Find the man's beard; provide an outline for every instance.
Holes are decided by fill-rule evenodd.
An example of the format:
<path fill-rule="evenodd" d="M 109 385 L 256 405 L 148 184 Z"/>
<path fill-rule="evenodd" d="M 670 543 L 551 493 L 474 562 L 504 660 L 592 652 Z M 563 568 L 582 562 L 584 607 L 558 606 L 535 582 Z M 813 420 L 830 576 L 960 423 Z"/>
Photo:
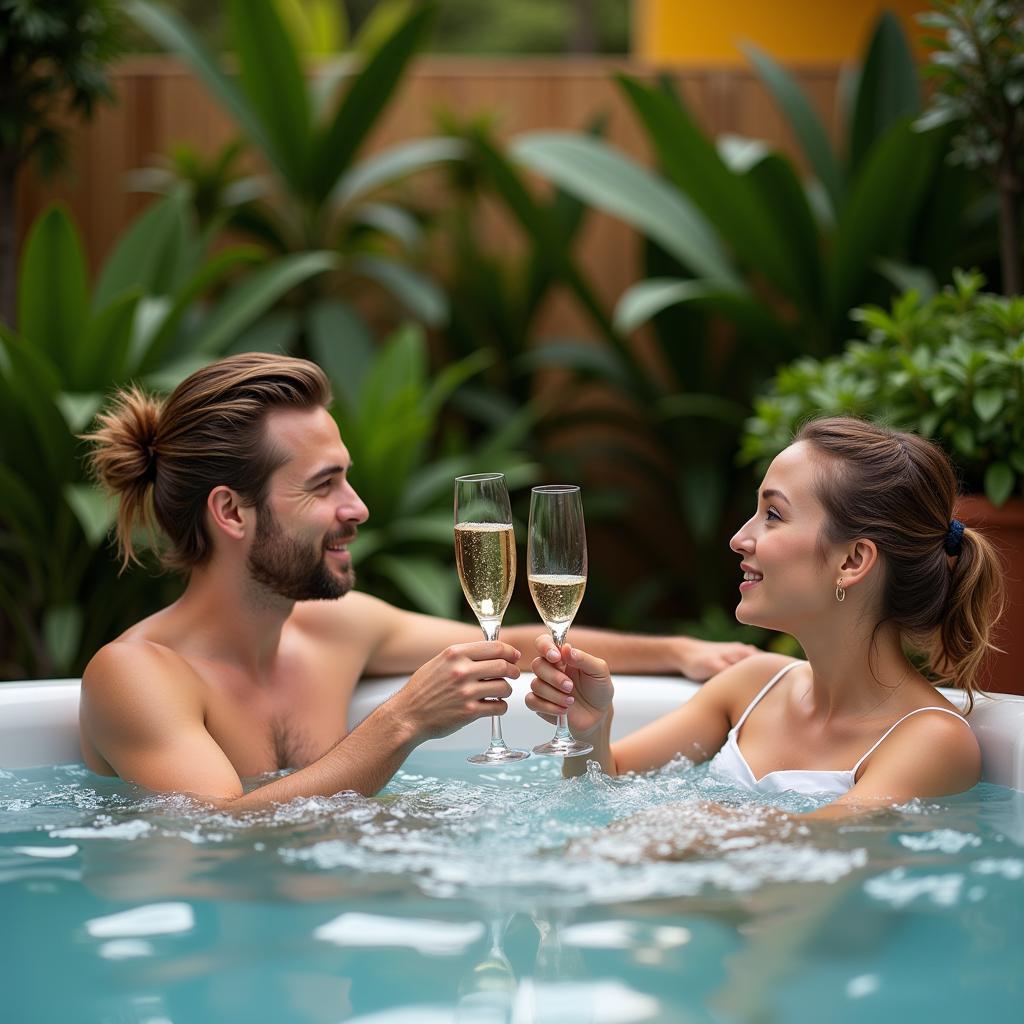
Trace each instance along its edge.
<path fill-rule="evenodd" d="M 293 601 L 328 600 L 339 598 L 351 590 L 355 582 L 355 574 L 351 568 L 340 574 L 333 573 L 326 565 L 324 551 L 287 536 L 268 507 L 262 504 L 257 507 L 256 535 L 247 562 L 252 579 L 278 595 Z"/>

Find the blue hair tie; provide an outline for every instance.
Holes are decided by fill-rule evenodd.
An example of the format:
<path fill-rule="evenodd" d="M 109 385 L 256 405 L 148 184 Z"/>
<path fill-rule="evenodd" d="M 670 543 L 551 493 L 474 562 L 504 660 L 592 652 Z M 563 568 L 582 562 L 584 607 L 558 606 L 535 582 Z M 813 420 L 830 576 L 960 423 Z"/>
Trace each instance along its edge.
<path fill-rule="evenodd" d="M 965 528 L 962 522 L 954 518 L 950 522 L 948 531 L 944 539 L 944 548 L 946 553 L 951 556 L 958 556 L 961 552 L 963 532 Z"/>

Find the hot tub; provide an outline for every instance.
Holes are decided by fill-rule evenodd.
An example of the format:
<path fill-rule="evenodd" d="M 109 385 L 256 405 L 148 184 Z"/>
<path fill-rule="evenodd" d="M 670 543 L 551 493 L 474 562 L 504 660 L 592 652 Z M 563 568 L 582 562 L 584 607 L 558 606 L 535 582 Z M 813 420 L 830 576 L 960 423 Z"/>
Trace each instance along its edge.
<path fill-rule="evenodd" d="M 183 797 L 158 795 L 89 773 L 78 763 L 76 680 L 0 685 L 0 966 L 5 1020 L 183 1022 L 223 1021 L 424 1024 L 735 1021 L 945 1021 L 1018 1019 L 1022 992 L 1020 936 L 1024 912 L 1024 698 L 983 699 L 971 717 L 984 757 L 984 782 L 966 795 L 912 804 L 838 827 L 781 826 L 776 810 L 682 762 L 648 775 L 611 780 L 599 772 L 564 781 L 556 761 L 537 757 L 498 770 L 467 765 L 463 755 L 487 744 L 487 722 L 420 747 L 381 796 L 306 800 L 247 815 L 214 814 Z M 685 701 L 697 687 L 677 678 L 619 677 L 614 728 L 621 734 Z M 510 743 L 528 746 L 548 738 L 551 729 L 514 698 L 503 728 Z M 361 686 L 350 717 L 354 725 L 402 681 L 377 679 Z M 671 844 L 694 826 L 706 837 L 696 849 Z M 803 796 L 782 805 L 790 811 L 814 806 Z"/>

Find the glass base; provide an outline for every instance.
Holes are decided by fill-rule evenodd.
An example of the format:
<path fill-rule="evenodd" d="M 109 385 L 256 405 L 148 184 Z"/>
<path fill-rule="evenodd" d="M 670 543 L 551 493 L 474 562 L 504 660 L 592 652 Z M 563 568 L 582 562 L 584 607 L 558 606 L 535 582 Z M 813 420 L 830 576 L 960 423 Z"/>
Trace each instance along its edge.
<path fill-rule="evenodd" d="M 467 757 L 467 761 L 474 764 L 491 765 L 501 764 L 523 760 L 531 756 L 529 751 L 502 746 L 490 748 L 484 752 Z"/>
<path fill-rule="evenodd" d="M 591 744 L 576 740 L 571 737 L 565 738 L 556 738 L 548 742 L 534 747 L 533 752 L 541 755 L 571 757 L 580 756 L 592 752 L 594 748 Z"/>

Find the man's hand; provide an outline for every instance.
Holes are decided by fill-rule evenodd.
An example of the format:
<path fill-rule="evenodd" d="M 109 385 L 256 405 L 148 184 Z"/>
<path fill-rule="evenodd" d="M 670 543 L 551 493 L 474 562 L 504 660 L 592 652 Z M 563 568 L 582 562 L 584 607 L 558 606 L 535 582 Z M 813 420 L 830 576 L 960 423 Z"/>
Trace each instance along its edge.
<path fill-rule="evenodd" d="M 695 681 L 703 681 L 744 659 L 760 652 L 758 648 L 749 644 L 737 642 L 711 642 L 684 636 L 681 640 L 680 669 L 682 675 Z"/>
<path fill-rule="evenodd" d="M 504 642 L 483 640 L 450 646 L 421 667 L 391 700 L 389 710 L 407 724 L 416 743 L 447 735 L 481 717 L 504 714 L 509 709 L 504 699 L 512 694 L 512 688 L 506 680 L 521 675 L 517 663 L 522 654 Z"/>
<path fill-rule="evenodd" d="M 532 692 L 526 696 L 526 706 L 552 723 L 558 714 L 567 714 L 570 728 L 575 738 L 586 738 L 595 733 L 611 714 L 614 689 L 606 662 L 565 644 L 560 650 L 546 633 L 537 639 L 536 646 L 540 656 L 533 661 L 532 667 L 535 677 L 531 685 Z"/>

